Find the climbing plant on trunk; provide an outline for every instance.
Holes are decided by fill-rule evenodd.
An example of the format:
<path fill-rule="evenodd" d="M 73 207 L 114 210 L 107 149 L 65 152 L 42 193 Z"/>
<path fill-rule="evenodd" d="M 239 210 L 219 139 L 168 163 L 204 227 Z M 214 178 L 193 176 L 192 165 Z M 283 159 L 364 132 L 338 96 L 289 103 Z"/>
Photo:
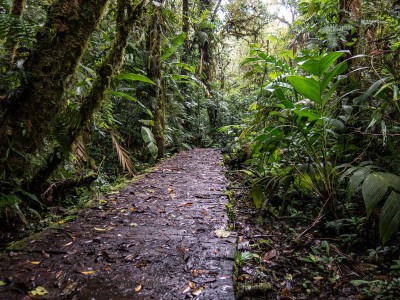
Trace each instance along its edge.
<path fill-rule="evenodd" d="M 153 130 L 154 136 L 158 150 L 158 157 L 160 158 L 164 156 L 165 148 L 165 101 L 163 91 L 163 86 L 161 74 L 161 52 L 162 30 L 162 23 L 163 15 L 160 6 L 152 5 L 151 21 L 149 25 L 147 41 L 148 57 L 146 68 L 147 73 L 147 77 L 157 84 L 149 86 L 148 94 L 153 111 L 154 119 L 154 125 Z"/>
<path fill-rule="evenodd" d="M 45 144 L 45 139 L 51 134 L 52 128 L 51 124 L 60 113 L 64 110 L 66 102 L 64 96 L 67 89 L 68 81 L 72 79 L 87 44 L 89 38 L 101 19 L 107 4 L 109 0 L 89 0 L 85 1 L 75 0 L 60 0 L 51 6 L 48 13 L 46 23 L 36 36 L 36 45 L 25 66 L 26 73 L 30 75 L 21 88 L 21 92 L 14 98 L 3 102 L 0 108 L 3 119 L 0 124 L 0 154 L 2 162 L 0 166 L 0 174 L 3 178 L 22 177 L 26 174 L 27 166 L 30 162 L 31 156 L 36 154 Z"/>
<path fill-rule="evenodd" d="M 47 159 L 46 163 L 37 173 L 33 178 L 30 185 L 33 190 L 40 188 L 40 186 L 67 157 L 66 156 L 72 149 L 73 144 L 77 141 L 83 130 L 94 114 L 102 104 L 107 90 L 110 86 L 111 81 L 119 70 L 123 62 L 125 50 L 128 42 L 128 38 L 134 23 L 141 14 L 141 10 L 144 0 L 136 5 L 135 0 L 118 0 L 117 4 L 116 29 L 116 36 L 112 47 L 108 53 L 106 58 L 96 72 L 96 77 L 88 94 L 83 100 L 82 104 L 79 110 L 69 109 L 58 119 L 56 129 L 59 133 L 59 137 L 58 142 L 61 146 L 56 147 L 52 153 Z M 65 120 L 71 119 L 72 114 L 77 114 L 75 118 L 78 122 L 65 122 Z"/>

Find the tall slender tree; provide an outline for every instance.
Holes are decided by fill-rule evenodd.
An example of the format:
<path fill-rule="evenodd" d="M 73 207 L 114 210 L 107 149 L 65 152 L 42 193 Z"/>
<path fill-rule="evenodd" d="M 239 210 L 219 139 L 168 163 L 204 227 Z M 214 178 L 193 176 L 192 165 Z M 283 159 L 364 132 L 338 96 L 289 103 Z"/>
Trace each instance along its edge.
<path fill-rule="evenodd" d="M 64 110 L 66 102 L 64 95 L 67 89 L 68 80 L 74 75 L 91 34 L 95 29 L 102 17 L 109 0 L 59 0 L 50 7 L 45 25 L 37 34 L 35 48 L 26 63 L 25 70 L 30 76 L 22 87 L 21 92 L 14 98 L 1 102 L 0 113 L 3 117 L 0 123 L 0 155 L 2 162 L 0 166 L 0 177 L 7 178 L 24 176 L 30 154 L 34 155 L 44 146 L 46 137 L 51 133 L 52 129 L 51 125 L 55 118 Z"/>
<path fill-rule="evenodd" d="M 161 52 L 162 30 L 162 21 L 163 17 L 162 10 L 162 1 L 159 5 L 152 4 L 151 21 L 149 25 L 147 40 L 147 44 L 148 54 L 146 70 L 147 72 L 147 76 L 157 84 L 155 85 L 151 85 L 148 90 L 151 105 L 153 109 L 154 121 L 154 136 L 158 150 L 158 157 L 160 158 L 164 156 L 165 148 L 165 109 L 166 109 L 163 91 L 163 85 L 161 73 Z"/>

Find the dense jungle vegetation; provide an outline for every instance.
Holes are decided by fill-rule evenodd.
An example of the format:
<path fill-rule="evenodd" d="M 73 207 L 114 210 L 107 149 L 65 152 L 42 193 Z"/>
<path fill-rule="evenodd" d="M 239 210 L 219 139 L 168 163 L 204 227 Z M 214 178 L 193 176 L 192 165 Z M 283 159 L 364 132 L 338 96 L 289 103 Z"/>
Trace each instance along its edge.
<path fill-rule="evenodd" d="M 47 220 L 44 213 L 53 206 L 80 207 L 97 193 L 111 191 L 126 178 L 133 176 L 163 158 L 182 149 L 197 147 L 220 147 L 225 151 L 226 161 L 248 191 L 247 201 L 261 218 L 300 218 L 309 225 L 296 236 L 302 237 L 317 231 L 319 235 L 339 241 L 338 247 L 347 253 L 365 251 L 368 261 L 385 261 L 385 277 L 355 282 L 355 286 L 364 288 L 368 296 L 386 292 L 389 297 L 400 281 L 399 235 L 400 215 L 400 58 L 400 2 L 393 0 L 279 0 L 275 1 L 251 0 L 157 0 L 0 0 L 0 218 L 6 233 L 22 226 L 27 231 Z M 309 263 L 320 262 L 322 245 L 307 257 Z"/>

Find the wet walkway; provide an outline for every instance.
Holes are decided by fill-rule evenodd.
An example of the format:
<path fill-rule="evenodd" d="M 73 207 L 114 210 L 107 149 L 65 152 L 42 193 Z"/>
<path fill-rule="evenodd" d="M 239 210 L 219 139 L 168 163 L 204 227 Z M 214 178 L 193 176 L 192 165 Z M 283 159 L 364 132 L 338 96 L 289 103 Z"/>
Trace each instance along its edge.
<path fill-rule="evenodd" d="M 236 238 L 234 233 L 226 231 L 228 222 L 225 206 L 227 199 L 225 192 L 227 184 L 220 165 L 222 156 L 215 149 L 196 149 L 181 153 L 160 165 L 151 173 L 135 181 L 119 193 L 97 199 L 92 208 L 81 212 L 76 220 L 58 228 L 48 229 L 22 243 L 13 245 L 13 249 L 0 256 L 0 286 L 0 299 L 31 299 L 28 295 L 44 299 L 216 299 L 234 299 L 232 283 L 233 260 Z"/>

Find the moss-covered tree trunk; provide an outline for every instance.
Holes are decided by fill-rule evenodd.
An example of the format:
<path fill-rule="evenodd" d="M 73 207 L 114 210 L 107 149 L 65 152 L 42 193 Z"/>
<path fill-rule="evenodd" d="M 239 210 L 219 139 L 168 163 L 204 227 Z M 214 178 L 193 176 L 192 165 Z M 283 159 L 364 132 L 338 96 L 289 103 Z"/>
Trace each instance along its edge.
<path fill-rule="evenodd" d="M 149 87 L 148 93 L 153 110 L 154 120 L 154 125 L 153 132 L 158 150 L 158 158 L 163 158 L 165 151 L 165 101 L 162 88 L 161 65 L 162 18 L 162 13 L 160 8 L 154 5 L 152 7 L 153 11 L 149 28 L 147 45 L 148 49 L 147 76 L 157 84 Z"/>
<path fill-rule="evenodd" d="M 5 53 L 5 59 L 4 63 L 6 64 L 6 69 L 12 69 L 15 62 L 16 52 L 16 51 L 18 47 L 18 40 L 16 36 L 16 32 L 14 32 L 12 28 L 11 28 L 8 34 L 8 36 L 6 40 L 4 45 Z M 10 14 L 14 16 L 15 17 L 20 17 L 23 15 L 25 8 L 26 4 L 26 0 L 13 0 L 10 7 Z"/>
<path fill-rule="evenodd" d="M 141 14 L 142 5 L 144 1 L 142 1 L 137 5 L 131 4 L 136 0 L 118 0 L 117 6 L 116 37 L 112 47 L 103 63 L 96 72 L 96 78 L 89 93 L 84 99 L 79 112 L 79 122 L 68 128 L 68 135 L 64 147 L 68 147 L 70 151 L 73 145 L 77 140 L 85 127 L 92 117 L 94 113 L 101 105 L 105 96 L 105 92 L 109 87 L 113 76 L 117 74 L 123 62 L 126 47 L 128 42 L 128 38 L 135 22 Z M 40 189 L 40 187 L 49 177 L 65 158 L 65 152 L 58 146 L 48 158 L 46 163 L 40 171 L 34 177 L 30 184 L 30 190 L 33 191 Z"/>
<path fill-rule="evenodd" d="M 108 0 L 58 0 L 49 10 L 46 22 L 42 30 L 38 33 L 35 49 L 28 59 L 26 64 L 25 71 L 29 76 L 18 97 L 4 104 L 0 108 L 4 117 L 0 124 L 0 156 L 2 160 L 0 167 L 0 174 L 6 178 L 23 176 L 30 155 L 34 155 L 45 143 L 45 139 L 52 131 L 51 125 L 56 116 L 63 111 L 66 103 L 64 96 L 68 80 L 73 76 L 80 61 L 83 53 L 87 46 L 88 39 L 98 24 L 106 7 Z"/>
<path fill-rule="evenodd" d="M 204 84 L 207 88 L 210 93 L 209 95 L 212 96 L 211 89 L 211 84 L 213 77 L 213 59 L 212 55 L 213 45 L 211 41 L 213 32 L 212 33 L 213 29 L 208 25 L 201 30 L 206 33 L 208 37 L 203 43 L 200 43 L 199 48 L 200 53 L 203 64 L 203 68 L 201 76 L 202 80 Z M 217 124 L 218 110 L 216 105 L 210 100 L 207 108 L 208 117 L 210 126 L 212 131 L 216 128 Z M 212 13 L 212 1 L 208 0 L 201 0 L 200 5 L 202 11 L 207 10 L 210 12 L 209 15 L 210 22 L 214 22 L 214 16 L 216 12 Z"/>

